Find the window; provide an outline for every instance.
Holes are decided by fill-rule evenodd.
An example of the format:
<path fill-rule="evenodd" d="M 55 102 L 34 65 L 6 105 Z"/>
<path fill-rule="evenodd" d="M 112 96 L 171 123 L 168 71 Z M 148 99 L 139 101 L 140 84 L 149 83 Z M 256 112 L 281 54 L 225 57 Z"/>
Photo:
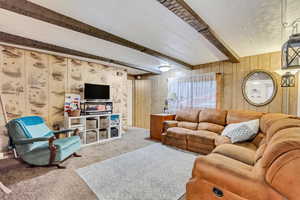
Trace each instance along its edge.
<path fill-rule="evenodd" d="M 185 108 L 216 108 L 216 87 L 217 89 L 216 80 L 216 73 L 207 73 L 203 74 L 181 77 L 182 78 L 172 78 L 168 79 L 168 106 L 169 112 L 174 113 L 178 110 Z"/>

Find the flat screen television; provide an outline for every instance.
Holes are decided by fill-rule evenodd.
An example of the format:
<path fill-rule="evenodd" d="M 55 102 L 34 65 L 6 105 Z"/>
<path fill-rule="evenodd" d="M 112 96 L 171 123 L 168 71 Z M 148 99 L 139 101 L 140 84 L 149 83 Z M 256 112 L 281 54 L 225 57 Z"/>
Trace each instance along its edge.
<path fill-rule="evenodd" d="M 84 99 L 88 100 L 105 99 L 110 99 L 110 86 L 108 85 L 102 85 L 90 84 L 86 83 L 84 89 Z"/>

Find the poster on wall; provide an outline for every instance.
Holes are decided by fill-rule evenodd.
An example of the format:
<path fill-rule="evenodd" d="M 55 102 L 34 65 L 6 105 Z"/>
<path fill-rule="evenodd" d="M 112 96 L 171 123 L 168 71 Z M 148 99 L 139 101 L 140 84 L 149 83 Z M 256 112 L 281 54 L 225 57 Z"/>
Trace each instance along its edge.
<path fill-rule="evenodd" d="M 65 95 L 64 112 L 66 117 L 68 114 L 68 112 L 76 110 L 80 110 L 80 95 L 76 94 L 67 94 Z"/>

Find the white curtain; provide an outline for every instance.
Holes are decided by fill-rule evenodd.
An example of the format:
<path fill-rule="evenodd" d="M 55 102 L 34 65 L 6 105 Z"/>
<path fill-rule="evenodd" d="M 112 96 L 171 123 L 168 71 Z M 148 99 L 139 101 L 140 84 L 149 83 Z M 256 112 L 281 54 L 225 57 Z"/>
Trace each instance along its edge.
<path fill-rule="evenodd" d="M 207 73 L 203 74 L 195 75 L 176 78 L 168 78 L 168 108 L 169 112 L 174 113 L 178 110 L 185 108 L 216 108 L 216 91 L 217 87 L 216 82 L 216 73 Z"/>

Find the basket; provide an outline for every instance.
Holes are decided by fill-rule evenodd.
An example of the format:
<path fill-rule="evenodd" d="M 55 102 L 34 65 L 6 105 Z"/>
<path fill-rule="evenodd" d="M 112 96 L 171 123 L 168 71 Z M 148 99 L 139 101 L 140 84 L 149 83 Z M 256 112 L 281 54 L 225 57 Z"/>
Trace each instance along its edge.
<path fill-rule="evenodd" d="M 81 110 L 73 110 L 75 111 L 71 111 L 67 114 L 71 117 L 76 117 L 80 116 Z"/>

